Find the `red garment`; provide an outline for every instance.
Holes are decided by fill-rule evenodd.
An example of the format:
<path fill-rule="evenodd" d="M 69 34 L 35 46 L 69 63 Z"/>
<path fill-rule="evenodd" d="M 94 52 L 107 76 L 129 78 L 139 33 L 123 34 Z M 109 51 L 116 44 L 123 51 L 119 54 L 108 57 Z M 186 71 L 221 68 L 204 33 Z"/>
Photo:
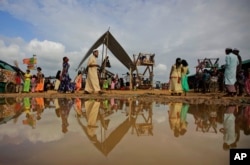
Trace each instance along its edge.
<path fill-rule="evenodd" d="M 20 76 L 16 76 L 15 80 L 17 85 L 20 85 L 21 83 L 21 77 Z"/>

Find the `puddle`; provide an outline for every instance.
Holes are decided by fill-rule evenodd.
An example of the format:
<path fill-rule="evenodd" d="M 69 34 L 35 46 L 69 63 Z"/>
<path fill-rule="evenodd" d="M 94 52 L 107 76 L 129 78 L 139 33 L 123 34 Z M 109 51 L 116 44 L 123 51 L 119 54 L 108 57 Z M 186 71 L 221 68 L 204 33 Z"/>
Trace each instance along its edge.
<path fill-rule="evenodd" d="M 180 103 L 146 102 L 142 100 L 120 99 L 111 98 L 111 99 L 88 100 L 80 98 L 59 98 L 55 99 L 47 98 L 30 98 L 26 97 L 19 100 L 8 98 L 0 100 L 0 165 L 6 165 L 19 164 L 26 165 L 63 164 L 113 165 L 142 164 L 146 165 L 161 164 L 212 164 L 214 165 L 229 164 L 229 148 L 250 148 L 250 105 L 233 105 L 229 106 L 219 105 L 191 104 Z"/>

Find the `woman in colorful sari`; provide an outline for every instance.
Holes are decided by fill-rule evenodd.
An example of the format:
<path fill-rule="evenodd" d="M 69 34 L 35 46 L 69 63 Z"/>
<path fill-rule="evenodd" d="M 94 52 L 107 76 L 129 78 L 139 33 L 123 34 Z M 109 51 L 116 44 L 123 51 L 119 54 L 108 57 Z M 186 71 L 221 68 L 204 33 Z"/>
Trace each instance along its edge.
<path fill-rule="evenodd" d="M 74 87 L 72 87 L 71 78 L 70 79 L 68 71 L 70 66 L 68 62 L 70 60 L 66 57 L 63 57 L 63 65 L 62 63 L 63 68 L 62 70 L 60 80 L 61 78 L 60 82 L 61 81 L 59 89 L 59 91 L 64 93 L 69 92 L 74 92 Z"/>
<path fill-rule="evenodd" d="M 44 90 L 44 77 L 42 71 L 41 73 L 42 69 L 39 67 L 37 67 L 37 82 L 35 91 L 38 92 L 43 92 Z"/>
<path fill-rule="evenodd" d="M 183 59 L 182 62 L 181 78 L 182 87 L 185 95 L 186 97 L 186 94 L 189 90 L 188 78 L 187 75 L 189 74 L 189 70 L 187 61 Z"/>
<path fill-rule="evenodd" d="M 170 79 L 170 87 L 171 95 L 181 95 L 183 91 L 181 81 L 181 73 L 182 65 L 181 61 L 182 62 L 180 58 L 177 58 L 176 61 L 176 63 L 172 66 L 169 79 Z"/>
<path fill-rule="evenodd" d="M 75 91 L 78 92 L 79 92 L 82 87 L 82 72 L 80 71 L 78 71 L 78 74 L 75 80 Z"/>

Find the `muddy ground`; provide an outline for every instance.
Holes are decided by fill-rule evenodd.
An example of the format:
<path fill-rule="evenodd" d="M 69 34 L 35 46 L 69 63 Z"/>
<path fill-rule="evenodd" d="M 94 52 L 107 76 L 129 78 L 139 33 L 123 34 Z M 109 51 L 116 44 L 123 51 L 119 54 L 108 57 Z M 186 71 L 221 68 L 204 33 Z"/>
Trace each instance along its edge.
<path fill-rule="evenodd" d="M 198 93 L 191 91 L 190 91 L 185 97 L 183 93 L 181 96 L 171 96 L 170 92 L 167 90 L 162 90 L 155 89 L 151 90 L 119 90 L 105 91 L 105 93 L 101 95 L 99 94 L 85 94 L 81 91 L 76 93 L 59 93 L 56 91 L 50 91 L 39 93 L 0 93 L 0 98 L 7 98 L 12 97 L 16 98 L 29 97 L 33 97 L 56 98 L 75 98 L 98 99 L 105 99 L 114 98 L 114 97 L 118 99 L 142 99 L 145 101 L 154 101 L 167 103 L 170 102 L 180 102 L 192 104 L 222 104 L 226 105 L 231 104 L 238 104 L 236 105 L 243 104 L 250 105 L 250 97 L 242 96 L 244 97 L 235 96 L 237 97 L 224 97 L 225 93 L 218 93 L 214 92 L 208 93 L 202 94 L 204 93 Z"/>

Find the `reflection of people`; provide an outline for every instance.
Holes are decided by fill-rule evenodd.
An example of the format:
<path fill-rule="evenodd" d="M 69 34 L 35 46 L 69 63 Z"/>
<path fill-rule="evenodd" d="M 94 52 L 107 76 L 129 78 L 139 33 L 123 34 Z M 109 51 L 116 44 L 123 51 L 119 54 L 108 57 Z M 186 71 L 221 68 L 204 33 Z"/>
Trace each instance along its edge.
<path fill-rule="evenodd" d="M 232 49 L 230 48 L 226 48 L 225 52 L 226 54 L 225 63 L 225 67 L 224 78 L 227 91 L 227 95 L 224 96 L 235 96 L 236 92 L 235 86 L 236 80 L 236 73 L 238 62 L 239 64 L 237 56 L 232 54 Z"/>
<path fill-rule="evenodd" d="M 44 98 L 40 97 L 39 98 L 35 98 L 37 106 L 37 118 L 36 116 L 37 120 L 40 120 L 41 119 L 41 115 L 43 112 L 45 107 L 44 102 Z"/>
<path fill-rule="evenodd" d="M 87 80 L 86 78 L 85 92 L 83 93 L 88 94 L 93 93 L 95 92 L 99 92 L 97 93 L 101 94 L 103 93 L 100 88 L 100 85 L 98 75 L 98 71 L 97 69 L 99 66 L 97 63 L 96 59 L 98 58 L 98 51 L 99 50 L 95 49 L 93 51 L 92 57 L 91 55 L 88 61 L 87 68 L 88 66 Z"/>
<path fill-rule="evenodd" d="M 56 110 L 56 113 L 58 117 L 61 117 L 62 123 L 62 132 L 65 133 L 68 131 L 68 127 L 69 125 L 68 120 L 68 116 L 70 112 L 71 108 L 73 104 L 73 101 L 70 99 L 58 99 L 59 106 L 58 107 Z"/>
<path fill-rule="evenodd" d="M 80 98 L 75 98 L 74 108 L 76 112 L 78 117 L 82 117 L 83 114 L 82 109 L 82 103 Z"/>
<path fill-rule="evenodd" d="M 182 62 L 180 58 L 177 58 L 175 63 L 172 67 L 170 73 L 170 78 L 169 76 L 170 83 L 170 87 L 171 95 L 177 95 L 175 94 L 181 95 L 182 93 L 181 75 Z"/>
<path fill-rule="evenodd" d="M 238 140 L 239 135 L 237 135 L 235 128 L 235 118 L 236 120 L 235 114 L 237 110 L 237 107 L 234 105 L 228 105 L 224 114 L 223 128 L 220 129 L 220 130 L 224 135 L 223 140 L 224 138 L 223 149 L 226 150 L 227 150 L 231 148 L 235 148 Z"/>
<path fill-rule="evenodd" d="M 30 110 L 31 106 L 30 102 L 30 98 L 26 97 L 25 97 L 23 101 L 24 101 L 24 111 L 26 114 L 26 119 L 22 121 L 24 125 L 29 125 L 33 128 L 35 128 L 36 124 L 36 120 L 34 115 L 32 114 L 30 114 Z"/>
<path fill-rule="evenodd" d="M 245 135 L 250 135 L 250 105 L 248 105 L 244 110 L 244 118 L 243 122 L 244 126 L 243 130 Z"/>
<path fill-rule="evenodd" d="M 187 119 L 187 115 L 189 108 L 189 104 L 185 104 L 185 102 L 182 106 L 181 110 L 180 119 L 180 135 L 184 135 L 186 133 L 187 129 L 187 124 L 188 124 L 186 120 Z"/>
<path fill-rule="evenodd" d="M 168 110 L 169 117 L 169 121 L 171 130 L 173 130 L 174 134 L 175 137 L 179 137 L 180 133 L 180 125 L 181 121 L 180 116 L 182 108 L 182 103 L 170 103 L 169 106 L 169 112 Z"/>
<path fill-rule="evenodd" d="M 89 136 L 93 137 L 95 135 L 95 131 L 97 127 L 96 123 L 97 121 L 98 113 L 99 115 L 100 102 L 93 100 L 87 100 L 89 101 L 85 101 L 86 115 L 88 125 L 87 130 L 87 134 L 88 132 Z"/>

